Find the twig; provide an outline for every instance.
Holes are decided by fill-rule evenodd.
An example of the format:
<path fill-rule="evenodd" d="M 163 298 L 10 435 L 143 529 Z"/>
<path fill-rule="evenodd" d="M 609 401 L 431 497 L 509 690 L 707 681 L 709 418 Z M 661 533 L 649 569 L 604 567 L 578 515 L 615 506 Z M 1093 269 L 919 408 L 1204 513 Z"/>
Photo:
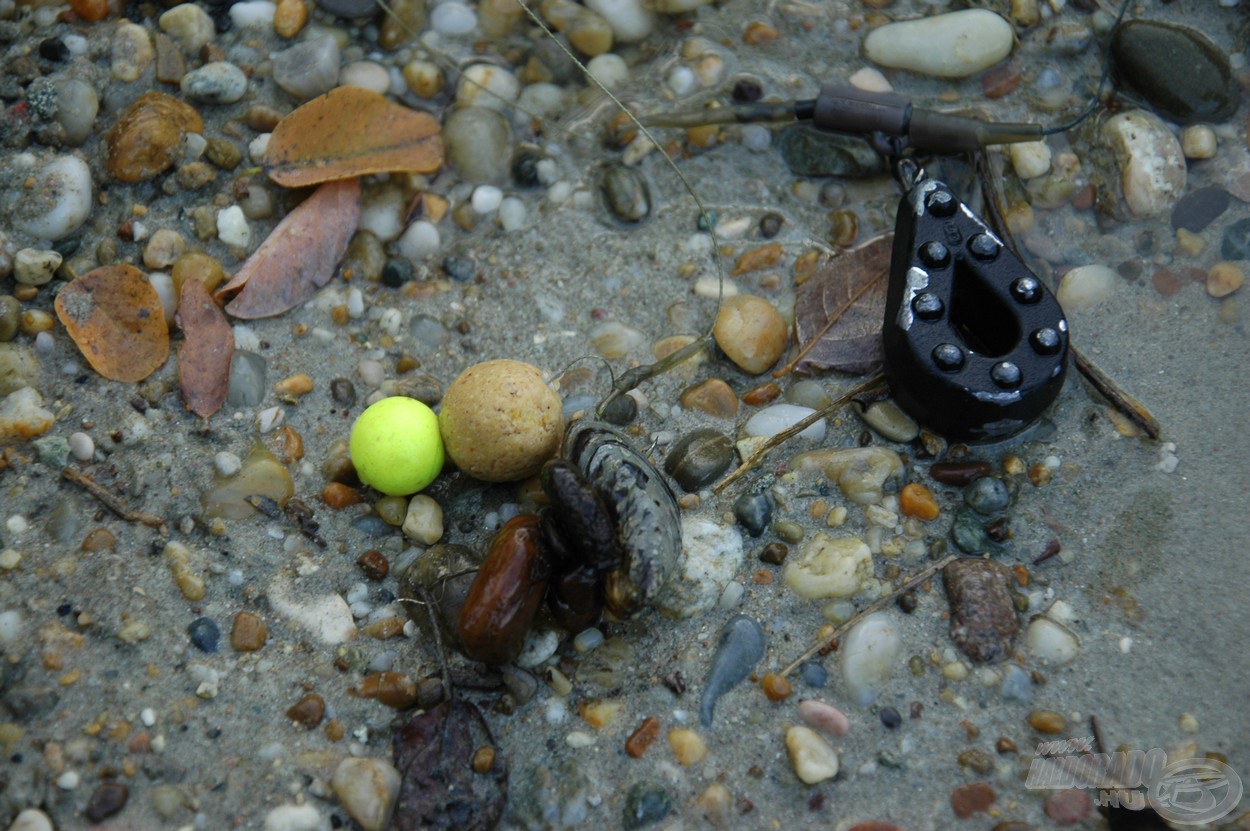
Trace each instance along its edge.
<path fill-rule="evenodd" d="M 820 420 L 831 415 L 846 405 L 855 397 L 864 394 L 884 385 L 885 381 L 884 374 L 879 372 L 851 389 L 824 408 L 813 413 L 794 425 L 774 435 L 754 450 L 742 464 L 713 488 L 713 492 L 719 494 L 756 465 L 773 449 Z"/>
<path fill-rule="evenodd" d="M 851 628 L 865 617 L 885 607 L 933 576 L 937 572 L 953 561 L 958 559 L 958 555 L 952 554 L 923 569 L 894 591 L 875 600 L 833 631 L 828 638 L 822 640 L 801 655 L 781 671 L 780 675 L 784 677 L 815 655 L 831 645 Z"/>
<path fill-rule="evenodd" d="M 89 477 L 70 467 L 64 467 L 62 471 L 62 476 L 85 490 L 123 520 L 140 523 L 159 530 L 163 533 L 167 533 L 166 521 L 162 517 L 131 509 L 119 498 L 112 494 Z"/>
<path fill-rule="evenodd" d="M 1158 440 L 1161 434 L 1161 425 L 1145 407 L 1131 395 L 1124 391 L 1070 342 L 1069 349 L 1075 367 L 1115 409 L 1143 430 L 1151 439 Z"/>
<path fill-rule="evenodd" d="M 433 634 L 437 656 L 439 661 L 444 689 L 444 696 L 449 700 L 452 696 L 451 675 L 441 637 L 440 622 L 436 619 L 434 603 L 427 589 L 423 586 L 416 586 L 416 591 L 419 596 L 420 602 L 425 608 Z"/>

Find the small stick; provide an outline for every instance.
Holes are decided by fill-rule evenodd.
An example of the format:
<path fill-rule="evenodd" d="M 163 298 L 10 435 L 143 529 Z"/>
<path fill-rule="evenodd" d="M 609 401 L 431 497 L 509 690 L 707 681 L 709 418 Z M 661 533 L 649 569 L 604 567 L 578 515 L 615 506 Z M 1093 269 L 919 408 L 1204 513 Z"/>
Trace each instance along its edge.
<path fill-rule="evenodd" d="M 118 516 L 126 521 L 137 522 L 150 527 L 158 529 L 163 533 L 167 533 L 166 522 L 162 517 L 131 509 L 119 498 L 110 493 L 106 489 L 84 474 L 70 467 L 64 467 L 62 471 L 62 476 L 85 490 Z"/>
<path fill-rule="evenodd" d="M 1121 389 L 1086 356 L 1069 342 L 1069 350 L 1075 367 L 1114 408 L 1143 430 L 1151 439 L 1158 440 L 1161 434 L 1161 426 L 1152 414 L 1137 400 Z"/>
<path fill-rule="evenodd" d="M 875 612 L 895 601 L 901 596 L 921 584 L 954 560 L 958 559 L 958 555 L 952 554 L 923 569 L 894 591 L 877 599 L 858 612 L 849 620 L 837 627 L 830 636 L 810 648 L 782 670 L 779 674 L 783 677 L 789 674 L 800 665 L 831 645 L 851 628 L 866 616 Z"/>
<path fill-rule="evenodd" d="M 450 670 L 442 641 L 440 623 L 436 618 L 434 604 L 428 590 L 423 586 L 417 586 L 416 591 L 420 598 L 419 602 L 424 605 L 434 637 L 436 653 L 440 665 L 445 698 L 450 699 L 452 695 L 451 676 Z"/>
<path fill-rule="evenodd" d="M 754 450 L 742 464 L 712 489 L 717 495 L 754 467 L 773 449 L 818 421 L 831 415 L 851 401 L 854 397 L 864 394 L 884 385 L 884 374 L 879 372 L 851 389 L 823 409 L 817 411 L 790 427 L 774 435 Z"/>

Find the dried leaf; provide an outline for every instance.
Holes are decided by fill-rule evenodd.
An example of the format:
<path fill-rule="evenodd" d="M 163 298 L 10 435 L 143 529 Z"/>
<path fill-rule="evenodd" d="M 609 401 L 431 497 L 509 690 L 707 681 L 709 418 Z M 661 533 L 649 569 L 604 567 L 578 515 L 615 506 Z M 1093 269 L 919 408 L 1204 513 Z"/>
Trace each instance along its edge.
<path fill-rule="evenodd" d="M 497 757 L 490 771 L 480 774 L 472 769 L 473 754 L 479 747 L 494 746 L 488 727 L 476 705 L 452 697 L 412 719 L 396 734 L 393 747 L 395 764 L 403 776 L 391 827 L 399 831 L 412 831 L 416 829 L 455 829 L 459 831 L 487 831 L 499 823 L 506 802 L 508 781 L 506 765 Z"/>
<path fill-rule="evenodd" d="M 224 314 L 211 297 L 204 283 L 197 279 L 185 279 L 181 289 L 176 320 L 185 337 L 178 351 L 179 383 L 187 410 L 207 419 L 222 407 L 227 395 L 231 360 L 234 349 L 233 331 Z"/>
<path fill-rule="evenodd" d="M 116 265 L 98 268 L 70 282 L 56 295 L 55 308 L 59 319 L 90 365 L 101 375 L 112 380 L 134 382 L 144 379 L 164 363 L 169 353 L 168 328 L 160 298 L 141 271 L 129 265 Z"/>
<path fill-rule="evenodd" d="M 796 339 L 800 345 L 799 355 L 786 367 L 773 374 L 780 376 L 793 369 L 803 372 L 839 371 L 858 374 L 871 373 L 882 364 L 881 333 L 894 233 L 887 233 L 837 257 L 825 260 L 812 278 L 799 287 L 796 293 L 795 317 Z"/>
<path fill-rule="evenodd" d="M 328 283 L 356 228 L 360 210 L 360 187 L 356 179 L 325 183 L 284 218 L 226 285 L 217 290 L 217 299 L 223 299 L 239 292 L 225 307 L 231 316 L 248 319 L 278 315 L 310 299 L 318 289 Z"/>
<path fill-rule="evenodd" d="M 282 119 L 274 130 L 267 145 L 263 165 L 272 180 L 283 186 L 298 187 L 382 172 L 411 171 L 426 173 L 437 171 L 442 163 L 443 152 L 439 121 L 433 116 L 401 106 L 374 92 L 356 87 L 347 86 L 337 88 L 306 103 Z"/>

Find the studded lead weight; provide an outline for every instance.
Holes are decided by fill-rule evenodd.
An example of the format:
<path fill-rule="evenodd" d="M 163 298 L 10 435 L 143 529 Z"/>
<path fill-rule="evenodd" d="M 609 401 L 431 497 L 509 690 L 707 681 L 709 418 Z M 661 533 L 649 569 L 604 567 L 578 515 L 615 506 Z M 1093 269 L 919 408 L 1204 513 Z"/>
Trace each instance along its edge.
<path fill-rule="evenodd" d="M 1039 417 L 1059 393 L 1065 372 L 1068 337 L 1067 323 L 1057 299 L 944 183 L 920 176 L 902 199 L 897 217 L 883 332 L 885 373 L 897 402 L 924 426 L 950 438 L 968 441 L 996 440 L 1018 433 Z"/>

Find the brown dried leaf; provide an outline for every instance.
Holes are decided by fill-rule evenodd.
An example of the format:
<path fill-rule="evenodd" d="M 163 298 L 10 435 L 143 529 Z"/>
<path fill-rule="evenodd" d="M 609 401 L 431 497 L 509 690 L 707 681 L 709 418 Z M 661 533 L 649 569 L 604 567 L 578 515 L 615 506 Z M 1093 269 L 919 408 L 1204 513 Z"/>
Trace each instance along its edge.
<path fill-rule="evenodd" d="M 823 261 L 814 276 L 799 287 L 796 293 L 795 317 L 796 339 L 800 345 L 799 355 L 787 366 L 773 374 L 780 375 L 794 369 L 809 373 L 833 370 L 858 374 L 870 373 L 882 364 L 881 332 L 894 234 L 887 232 L 840 256 Z"/>
<path fill-rule="evenodd" d="M 217 289 L 216 296 L 221 301 L 239 291 L 225 308 L 233 317 L 249 319 L 278 315 L 310 299 L 318 289 L 328 283 L 356 228 L 360 210 L 360 187 L 356 179 L 325 183 L 282 220 L 227 284 Z"/>
<path fill-rule="evenodd" d="M 224 314 L 211 297 L 204 283 L 197 279 L 185 279 L 181 289 L 176 320 L 185 337 L 178 351 L 179 383 L 187 410 L 207 419 L 221 408 L 226 399 L 231 361 L 234 348 L 233 331 Z"/>
<path fill-rule="evenodd" d="M 414 831 L 418 829 L 454 829 L 458 831 L 487 831 L 494 828 L 500 820 L 506 802 L 508 782 L 507 768 L 498 755 L 491 770 L 481 774 L 474 772 L 472 762 L 476 749 L 494 745 L 486 723 L 476 705 L 454 697 L 411 719 L 395 736 L 393 747 L 395 766 L 401 771 L 402 780 L 391 827 L 399 831 Z"/>
<path fill-rule="evenodd" d="M 433 116 L 401 106 L 374 92 L 356 87 L 345 86 L 337 88 L 306 103 L 282 119 L 272 133 L 265 152 L 264 168 L 272 180 L 286 187 L 297 187 L 381 172 L 408 171 L 430 173 L 438 170 L 442 163 L 443 151 L 439 121 Z"/>
<path fill-rule="evenodd" d="M 164 363 L 169 354 L 169 334 L 160 298 L 141 271 L 129 265 L 115 265 L 98 268 L 79 277 L 65 286 L 56 297 L 55 306 L 58 317 L 90 365 L 101 375 L 112 380 L 134 382 L 144 379 Z"/>

